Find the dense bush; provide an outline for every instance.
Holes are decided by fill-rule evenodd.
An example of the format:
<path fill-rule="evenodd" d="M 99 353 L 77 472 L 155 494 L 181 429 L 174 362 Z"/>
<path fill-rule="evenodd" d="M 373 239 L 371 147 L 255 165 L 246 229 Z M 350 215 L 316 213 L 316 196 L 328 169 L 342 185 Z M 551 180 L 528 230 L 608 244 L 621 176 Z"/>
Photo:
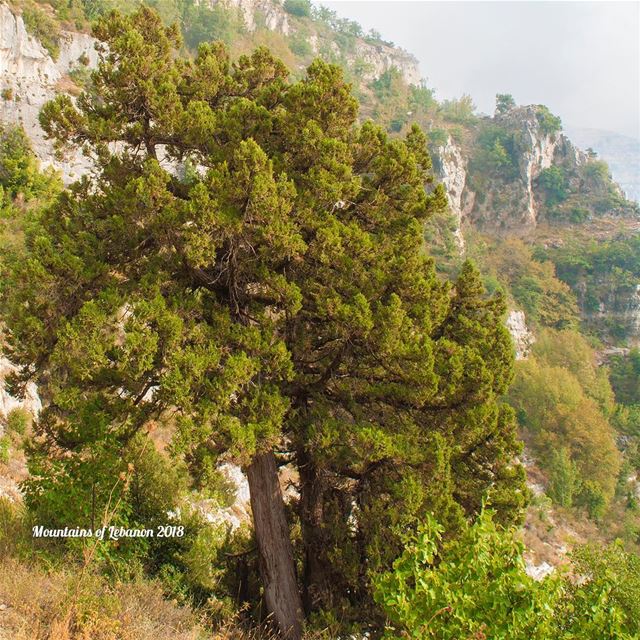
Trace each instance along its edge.
<path fill-rule="evenodd" d="M 517 134 L 498 125 L 484 124 L 477 138 L 477 147 L 471 163 L 472 168 L 481 173 L 490 173 L 504 180 L 512 179 L 518 175 L 518 161 L 519 157 L 518 138 Z"/>
<path fill-rule="evenodd" d="M 492 512 L 485 510 L 455 541 L 442 538 L 443 530 L 433 518 L 428 518 L 415 534 L 406 534 L 406 548 L 391 571 L 374 579 L 377 599 L 388 618 L 384 639 L 414 638 L 440 640 L 458 640 L 462 638 L 487 638 L 509 640 L 529 640 L 533 638 L 555 638 L 559 640 L 632 640 L 639 629 L 638 604 L 638 559 L 615 547 L 607 549 L 605 558 L 588 548 L 578 552 L 574 560 L 575 570 L 583 577 L 580 582 L 564 576 L 550 576 L 539 582 L 527 575 L 523 558 L 523 547 L 513 532 L 496 526 Z"/>
<path fill-rule="evenodd" d="M 545 199 L 547 207 L 552 207 L 563 202 L 568 197 L 569 193 L 567 181 L 563 169 L 558 166 L 552 166 L 543 170 L 540 174 L 538 180 L 545 193 Z"/>
<path fill-rule="evenodd" d="M 300 17 L 308 17 L 311 15 L 312 7 L 310 0 L 285 0 L 283 6 L 286 11 L 291 14 Z"/>
<path fill-rule="evenodd" d="M 464 94 L 461 98 L 448 100 L 443 101 L 440 106 L 440 113 L 444 120 L 460 124 L 471 124 L 477 119 L 475 112 L 476 107 L 472 100 L 471 96 Z"/>
<path fill-rule="evenodd" d="M 470 248 L 470 252 L 481 265 L 486 275 L 496 277 L 511 294 L 519 307 L 525 310 L 529 322 L 534 325 L 538 325 L 560 329 L 576 326 L 578 321 L 577 315 L 578 311 L 575 296 L 567 285 L 556 277 L 553 262 L 537 260 L 534 256 L 533 249 L 518 238 L 509 237 L 497 242 L 491 240 L 475 242 Z"/>
<path fill-rule="evenodd" d="M 0 209 L 12 203 L 17 198 L 27 202 L 35 198 L 47 199 L 54 195 L 61 187 L 61 183 L 53 171 L 40 171 L 39 163 L 32 150 L 30 142 L 22 128 L 0 123 Z"/>
<path fill-rule="evenodd" d="M 22 15 L 27 31 L 37 39 L 49 53 L 54 60 L 57 60 L 60 50 L 60 40 L 61 34 L 60 23 L 53 18 L 35 3 L 29 3 L 23 10 Z"/>
<path fill-rule="evenodd" d="M 31 415 L 24 409 L 16 408 L 9 412 L 7 416 L 7 432 L 14 433 L 20 436 L 25 435 L 31 423 Z"/>
<path fill-rule="evenodd" d="M 536 114 L 542 133 L 548 135 L 553 135 L 560 131 L 562 127 L 561 119 L 557 116 L 553 115 L 547 107 L 543 105 L 538 105 Z"/>
<path fill-rule="evenodd" d="M 610 375 L 611 382 L 617 402 L 626 405 L 640 405 L 640 349 L 634 348 L 626 356 L 614 356 L 611 361 L 610 366 L 611 370 Z"/>
<path fill-rule="evenodd" d="M 246 30 L 240 9 L 229 7 L 222 3 L 215 4 L 197 3 L 192 0 L 186 0 L 181 19 L 181 28 L 185 44 L 194 51 L 200 44 L 217 40 L 230 44 Z"/>
<path fill-rule="evenodd" d="M 516 106 L 515 100 L 512 95 L 508 94 L 496 94 L 496 114 L 502 114 L 506 113 Z"/>
<path fill-rule="evenodd" d="M 574 240 L 555 248 L 538 248 L 535 255 L 542 259 L 551 260 L 555 266 L 558 277 L 572 288 L 577 298 L 586 326 L 604 336 L 623 340 L 635 330 L 633 324 L 633 315 L 629 313 L 629 309 L 635 298 L 637 284 L 640 280 L 640 236 L 623 234 L 615 238 L 599 242 L 588 239 L 584 240 Z M 602 309 L 607 310 L 606 314 L 599 313 Z"/>

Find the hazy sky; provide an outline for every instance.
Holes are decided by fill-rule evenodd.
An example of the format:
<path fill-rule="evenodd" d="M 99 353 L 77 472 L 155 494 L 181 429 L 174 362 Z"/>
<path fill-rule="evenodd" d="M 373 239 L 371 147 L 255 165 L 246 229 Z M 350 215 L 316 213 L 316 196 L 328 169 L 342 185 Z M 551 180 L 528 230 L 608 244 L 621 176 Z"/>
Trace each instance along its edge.
<path fill-rule="evenodd" d="M 341 16 L 355 19 L 366 29 L 375 28 L 387 39 L 415 54 L 419 61 L 422 74 L 440 99 L 470 93 L 481 112 L 493 113 L 496 93 L 511 93 L 519 104 L 545 103 L 567 125 L 604 129 L 640 138 L 640 2 L 471 2 L 340 0 L 319 2 L 337 11 Z"/>

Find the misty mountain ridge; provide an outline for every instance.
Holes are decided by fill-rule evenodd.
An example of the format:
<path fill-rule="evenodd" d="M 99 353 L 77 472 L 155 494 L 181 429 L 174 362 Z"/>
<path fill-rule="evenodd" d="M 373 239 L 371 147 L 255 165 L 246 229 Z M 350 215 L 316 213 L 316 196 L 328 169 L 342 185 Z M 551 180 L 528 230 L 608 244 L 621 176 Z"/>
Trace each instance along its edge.
<path fill-rule="evenodd" d="M 565 124 L 564 128 L 570 138 L 582 149 L 592 148 L 610 167 L 613 177 L 620 185 L 628 198 L 640 202 L 640 139 L 635 138 L 615 132 L 591 128 L 585 128 Z"/>

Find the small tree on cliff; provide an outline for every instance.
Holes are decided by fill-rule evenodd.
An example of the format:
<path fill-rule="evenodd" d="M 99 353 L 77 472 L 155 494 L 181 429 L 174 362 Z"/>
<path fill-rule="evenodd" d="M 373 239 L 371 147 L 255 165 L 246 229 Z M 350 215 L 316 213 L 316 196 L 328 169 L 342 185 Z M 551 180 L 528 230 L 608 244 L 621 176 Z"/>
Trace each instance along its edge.
<path fill-rule="evenodd" d="M 502 322 L 504 299 L 485 297 L 476 269 L 466 264 L 453 288 L 439 280 L 423 245 L 423 222 L 447 203 L 442 187 L 424 191 L 433 176 L 423 134 L 415 127 L 404 140 L 391 140 L 374 124 L 356 125 L 357 105 L 338 68 L 316 60 L 299 83 L 288 84 L 286 68 L 263 48 L 231 65 L 223 45 L 202 45 L 193 61 L 175 56 L 180 43 L 176 28 L 164 28 L 155 13 L 145 8 L 126 18 L 115 12 L 99 22 L 94 34 L 105 44 L 91 90 L 74 103 L 63 95 L 43 108 L 43 129 L 61 145 L 78 145 L 96 159 L 96 174 L 74 185 L 28 234 L 28 257 L 15 261 L 4 301 L 14 359 L 23 365 L 24 378 L 38 376 L 51 401 L 39 424 L 42 476 L 64 473 L 104 439 L 111 456 L 150 421 L 170 414 L 176 426 L 175 445 L 196 475 L 224 455 L 241 463 L 247 472 L 266 605 L 282 634 L 295 639 L 301 637 L 302 605 L 277 469 L 281 455 L 299 469 L 304 605 L 305 610 L 371 602 L 367 570 L 386 566 L 402 546 L 392 525 L 409 526 L 430 508 L 451 526 L 479 508 L 484 491 L 493 486 L 494 503 L 505 519 L 516 517 L 524 499 L 522 470 L 511 462 L 517 450 L 512 414 L 498 402 L 511 379 L 512 349 Z"/>
<path fill-rule="evenodd" d="M 516 107 L 516 102 L 511 94 L 496 94 L 496 108 L 495 110 L 497 114 L 504 114 Z"/>

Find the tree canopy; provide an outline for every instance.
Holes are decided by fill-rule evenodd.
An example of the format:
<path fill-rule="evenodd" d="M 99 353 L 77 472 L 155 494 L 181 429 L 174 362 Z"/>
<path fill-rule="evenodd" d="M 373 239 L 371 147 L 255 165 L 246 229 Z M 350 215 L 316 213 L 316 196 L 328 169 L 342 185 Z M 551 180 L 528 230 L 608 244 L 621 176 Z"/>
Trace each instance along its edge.
<path fill-rule="evenodd" d="M 48 403 L 36 427 L 28 492 L 32 504 L 72 504 L 67 525 L 82 525 L 111 499 L 113 482 L 105 471 L 137 464 L 124 454 L 160 421 L 172 427 L 174 455 L 186 463 L 194 483 L 221 460 L 234 460 L 248 472 L 265 603 L 282 633 L 299 638 L 302 612 L 324 612 L 353 625 L 377 616 L 369 585 L 372 575 L 387 568 L 402 549 L 401 528 L 411 527 L 432 510 L 453 533 L 479 509 L 488 491 L 502 522 L 518 521 L 526 500 L 523 469 L 513 460 L 519 449 L 512 410 L 500 400 L 511 380 L 513 355 L 509 335 L 502 322 L 506 309 L 503 295 L 486 296 L 477 268 L 466 262 L 453 285 L 439 279 L 422 240 L 425 220 L 447 206 L 443 187 L 434 185 L 424 134 L 415 126 L 403 139 L 391 138 L 378 126 L 357 121 L 357 105 L 339 68 L 315 60 L 302 80 L 291 83 L 284 65 L 263 48 L 232 63 L 222 43 L 201 44 L 194 59 L 179 58 L 180 37 L 175 27 L 164 27 L 155 12 L 144 8 L 127 17 L 115 12 L 98 21 L 93 32 L 103 45 L 90 89 L 76 101 L 61 95 L 44 107 L 40 123 L 59 147 L 79 146 L 95 160 L 95 172 L 69 188 L 27 233 L 26 252 L 9 261 L 2 296 L 12 359 L 22 367 L 15 386 L 36 378 Z M 276 468 L 289 463 L 298 479 L 299 497 L 286 515 Z M 128 484 L 119 487 L 123 519 L 137 509 Z M 290 526 L 299 524 L 297 544 L 291 545 Z"/>

